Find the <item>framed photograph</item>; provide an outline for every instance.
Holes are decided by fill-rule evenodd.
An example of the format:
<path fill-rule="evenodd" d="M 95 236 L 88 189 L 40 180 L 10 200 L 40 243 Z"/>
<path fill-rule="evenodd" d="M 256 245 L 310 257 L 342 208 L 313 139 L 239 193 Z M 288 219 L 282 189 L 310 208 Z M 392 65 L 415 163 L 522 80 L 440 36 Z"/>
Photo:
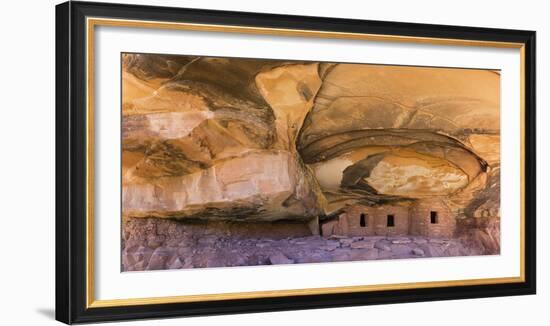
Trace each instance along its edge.
<path fill-rule="evenodd" d="M 68 323 L 284 310 L 529 294 L 535 294 L 535 31 L 528 31 L 278 15 L 70 1 L 56 6 L 56 319 Z"/>

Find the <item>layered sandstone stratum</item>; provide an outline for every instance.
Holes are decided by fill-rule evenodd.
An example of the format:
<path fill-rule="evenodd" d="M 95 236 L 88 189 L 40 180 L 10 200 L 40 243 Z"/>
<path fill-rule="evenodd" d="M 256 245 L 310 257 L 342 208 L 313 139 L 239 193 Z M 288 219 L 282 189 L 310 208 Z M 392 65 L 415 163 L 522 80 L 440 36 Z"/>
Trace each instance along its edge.
<path fill-rule="evenodd" d="M 459 255 L 498 253 L 500 248 L 500 137 L 500 77 L 498 72 L 485 70 L 303 62 L 137 54 L 124 54 L 122 80 L 122 150 L 123 270 L 148 270 L 150 256 L 135 253 L 161 248 L 174 261 L 163 263 L 162 268 L 203 267 L 208 263 L 193 264 L 193 251 L 200 247 L 200 236 L 192 232 L 209 233 L 207 225 L 215 225 L 210 232 L 229 243 L 240 263 L 230 262 L 221 265 L 257 264 L 242 258 L 253 256 L 238 239 L 276 239 L 268 251 L 275 256 L 282 237 L 291 238 L 319 234 L 319 223 L 332 220 L 351 206 L 410 205 L 425 199 L 442 201 L 458 221 L 454 238 L 463 240 L 456 251 Z M 143 228 L 160 223 L 167 232 L 166 222 L 182 236 L 169 243 L 165 241 L 170 235 L 146 232 Z M 317 236 L 318 245 L 324 247 L 330 238 Z M 361 259 L 377 259 L 379 255 L 369 254 Z M 425 256 L 409 253 L 403 256 Z"/>

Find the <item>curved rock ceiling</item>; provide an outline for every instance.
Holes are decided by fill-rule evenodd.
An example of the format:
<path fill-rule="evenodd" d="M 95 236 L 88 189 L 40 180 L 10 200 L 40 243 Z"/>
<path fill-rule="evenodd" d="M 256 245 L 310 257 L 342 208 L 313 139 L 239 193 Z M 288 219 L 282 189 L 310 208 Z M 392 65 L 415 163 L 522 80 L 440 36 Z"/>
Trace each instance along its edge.
<path fill-rule="evenodd" d="M 429 196 L 434 196 L 449 195 L 460 189 L 464 188 L 468 183 L 468 176 L 463 170 L 443 159 L 421 154 L 412 151 L 404 154 L 399 152 L 386 155 L 370 172 L 363 180 L 380 194 L 396 195 L 419 198 Z"/>
<path fill-rule="evenodd" d="M 399 66 L 367 65 L 356 64 L 337 64 L 323 77 L 323 84 L 316 97 L 315 104 L 304 125 L 299 142 L 299 147 L 303 147 L 320 138 L 339 133 L 354 130 L 377 129 L 403 129 L 440 131 L 450 135 L 460 135 L 466 131 L 495 132 L 500 131 L 499 98 L 499 76 L 497 72 L 485 70 L 426 68 Z"/>
<path fill-rule="evenodd" d="M 484 156 L 493 161 L 498 160 L 499 154 L 489 155 L 499 143 L 498 138 L 487 144 L 487 137 L 499 137 L 499 74 L 492 71 L 447 69 L 348 64 L 332 65 L 323 78 L 323 84 L 317 94 L 314 106 L 306 118 L 298 140 L 297 147 L 304 161 L 311 166 L 321 186 L 333 193 L 365 191 L 379 199 L 420 198 L 435 196 L 450 196 L 465 188 L 481 174 L 487 173 L 489 166 Z"/>
<path fill-rule="evenodd" d="M 350 64 L 336 64 L 266 60 L 125 54 L 123 58 L 123 205 L 125 214 L 133 216 L 277 219 L 310 217 L 332 213 L 350 202 L 376 203 L 444 196 L 454 203 L 457 211 L 473 215 L 477 207 L 494 206 L 486 201 L 475 203 L 475 195 L 480 193 L 492 201 L 497 200 L 488 189 L 499 166 L 499 74 L 493 71 Z"/>

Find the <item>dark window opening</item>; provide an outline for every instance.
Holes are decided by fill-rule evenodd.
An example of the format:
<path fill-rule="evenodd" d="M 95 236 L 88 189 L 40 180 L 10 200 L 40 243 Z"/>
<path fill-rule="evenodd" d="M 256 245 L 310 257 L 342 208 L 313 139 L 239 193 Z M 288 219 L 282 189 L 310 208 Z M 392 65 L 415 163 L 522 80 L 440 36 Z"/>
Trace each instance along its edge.
<path fill-rule="evenodd" d="M 437 224 L 438 222 L 438 215 L 436 211 L 431 211 L 430 214 L 430 218 L 431 224 Z"/>
<path fill-rule="evenodd" d="M 360 225 L 361 227 L 365 227 L 367 226 L 366 219 L 366 215 L 364 214 L 360 214 Z"/>
<path fill-rule="evenodd" d="M 387 215 L 387 227 L 394 227 L 395 225 L 395 220 L 394 215 Z"/>

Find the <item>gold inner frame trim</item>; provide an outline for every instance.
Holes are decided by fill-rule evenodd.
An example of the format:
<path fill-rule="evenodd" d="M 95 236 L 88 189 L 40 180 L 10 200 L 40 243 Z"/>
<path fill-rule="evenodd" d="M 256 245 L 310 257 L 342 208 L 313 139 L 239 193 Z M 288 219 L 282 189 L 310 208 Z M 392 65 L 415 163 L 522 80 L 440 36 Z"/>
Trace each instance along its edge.
<path fill-rule="evenodd" d="M 130 20 L 90 17 L 86 17 L 86 82 L 87 106 L 86 110 L 87 124 L 87 159 L 86 164 L 87 174 L 86 259 L 86 307 L 91 308 L 193 302 L 206 301 L 313 295 L 409 289 L 515 283 L 525 282 L 525 147 L 525 43 L 520 43 L 421 37 L 375 34 L 369 34 L 257 27 L 243 26 Z M 521 205 L 520 222 L 520 277 L 510 277 L 420 282 L 315 288 L 227 293 L 155 297 L 102 300 L 96 300 L 94 294 L 94 101 L 94 36 L 95 26 L 106 26 L 216 32 L 253 34 L 262 35 L 323 38 L 427 44 L 459 46 L 493 47 L 498 48 L 514 48 L 520 50 L 520 131 L 521 135 L 520 162 Z"/>

